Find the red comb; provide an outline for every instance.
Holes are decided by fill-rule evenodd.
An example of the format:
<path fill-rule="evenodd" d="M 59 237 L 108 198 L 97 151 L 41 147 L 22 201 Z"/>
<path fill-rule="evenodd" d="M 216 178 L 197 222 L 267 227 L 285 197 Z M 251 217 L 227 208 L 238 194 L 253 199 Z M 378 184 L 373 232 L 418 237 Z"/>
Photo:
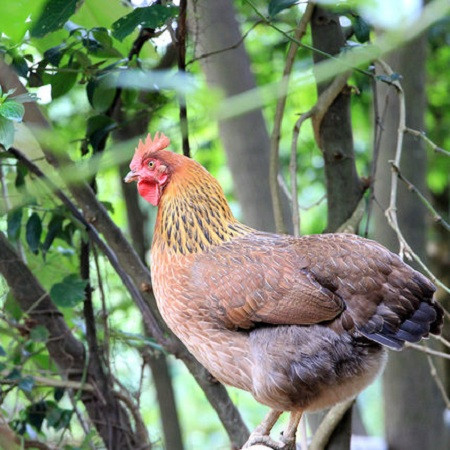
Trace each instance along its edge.
<path fill-rule="evenodd" d="M 139 170 L 142 163 L 143 158 L 154 152 L 167 148 L 170 144 L 170 139 L 162 133 L 156 132 L 152 141 L 150 133 L 146 136 L 145 143 L 140 139 L 133 158 L 130 164 L 130 168 L 135 171 Z"/>

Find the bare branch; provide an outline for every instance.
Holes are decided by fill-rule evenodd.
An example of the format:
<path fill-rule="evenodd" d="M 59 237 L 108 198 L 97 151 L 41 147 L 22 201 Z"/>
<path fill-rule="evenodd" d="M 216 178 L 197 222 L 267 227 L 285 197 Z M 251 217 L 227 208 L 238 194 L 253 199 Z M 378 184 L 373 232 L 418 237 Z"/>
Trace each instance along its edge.
<path fill-rule="evenodd" d="M 235 43 L 227 47 L 220 49 L 204 53 L 190 60 L 186 63 L 186 67 L 191 64 L 202 59 L 231 50 L 232 50 L 240 46 L 250 33 L 252 31 L 260 24 L 264 21 L 260 20 L 257 20 L 249 29 L 245 34 L 243 34 L 241 38 Z"/>
<path fill-rule="evenodd" d="M 430 367 L 430 373 L 432 377 L 433 377 L 445 403 L 447 409 L 450 410 L 450 399 L 448 395 L 447 394 L 446 389 L 441 379 L 438 374 L 434 363 L 431 356 L 427 355 L 427 359 Z"/>
<path fill-rule="evenodd" d="M 398 178 L 405 183 L 408 189 L 415 194 L 431 213 L 435 222 L 442 225 L 447 231 L 450 231 L 450 224 L 446 222 L 443 218 L 434 208 L 431 204 L 419 190 L 405 177 L 402 174 L 399 167 L 395 166 L 393 162 L 390 163 L 397 174 Z"/>
<path fill-rule="evenodd" d="M 431 335 L 431 337 L 439 341 L 445 346 L 449 348 L 450 348 L 450 341 L 449 341 L 442 336 L 440 335 Z M 448 318 L 448 315 L 447 316 Z"/>
<path fill-rule="evenodd" d="M 358 204 L 351 217 L 339 227 L 336 231 L 338 233 L 353 233 L 353 234 L 357 233 L 358 227 L 363 217 L 365 210 L 365 200 L 364 195 Z"/>
<path fill-rule="evenodd" d="M 336 77 L 330 85 L 319 97 L 315 105 L 308 111 L 300 116 L 294 126 L 291 145 L 290 172 L 291 184 L 291 193 L 290 197 L 292 204 L 292 216 L 294 233 L 295 237 L 300 235 L 300 218 L 298 201 L 297 182 L 296 178 L 297 174 L 297 149 L 300 130 L 302 125 L 308 118 L 312 118 L 316 142 L 320 148 L 320 124 L 329 107 L 340 93 L 344 87 L 350 75 L 350 71 Z M 278 148 L 277 150 L 277 160 L 278 158 Z"/>
<path fill-rule="evenodd" d="M 404 132 L 412 135 L 422 139 L 423 140 L 430 146 L 432 150 L 438 153 L 442 154 L 446 156 L 450 156 L 450 152 L 438 146 L 426 136 L 427 135 L 423 132 L 406 127 L 405 126 Z"/>
<path fill-rule="evenodd" d="M 436 277 L 428 267 L 412 249 L 407 242 L 401 231 L 398 223 L 396 202 L 397 200 L 398 182 L 399 178 L 396 168 L 400 167 L 400 163 L 403 145 L 403 139 L 406 127 L 405 123 L 406 117 L 405 100 L 403 90 L 399 81 L 395 80 L 393 83 L 397 93 L 399 104 L 399 121 L 397 135 L 397 141 L 394 160 L 391 163 L 391 182 L 390 201 L 389 206 L 385 212 L 389 224 L 396 234 L 400 245 L 399 253 L 400 257 L 406 256 L 415 260 L 429 276 L 433 282 L 437 284 L 448 293 L 450 293 L 450 289 Z M 379 60 L 379 64 L 388 76 L 392 77 L 393 71 L 386 62 Z"/>
<path fill-rule="evenodd" d="M 282 207 L 279 192 L 278 178 L 279 166 L 279 144 L 281 133 L 281 126 L 285 108 L 289 79 L 294 61 L 299 45 L 297 42 L 291 41 L 287 56 L 280 87 L 281 92 L 277 102 L 273 129 L 270 141 L 270 183 L 272 200 L 276 230 L 280 232 L 285 232 L 285 227 L 283 221 Z M 300 41 L 306 32 L 307 26 L 311 18 L 314 7 L 314 5 L 311 1 L 307 6 L 305 11 L 296 29 L 294 36 L 297 41 Z M 299 219 L 293 218 L 294 230 L 294 235 L 299 235 Z M 298 205 L 294 206 L 297 201 L 297 195 L 292 197 L 294 201 L 293 205 L 297 210 L 296 218 L 298 215 Z M 296 164 L 291 153 L 291 165 Z M 291 184 L 293 179 L 291 174 Z M 296 191 L 296 187 L 292 190 Z"/>
<path fill-rule="evenodd" d="M 406 342 L 404 347 L 407 347 L 420 351 L 429 355 L 437 356 L 446 359 L 450 359 L 450 354 L 431 349 L 425 346 L 417 344 Z"/>
<path fill-rule="evenodd" d="M 296 121 L 293 132 L 291 147 L 290 172 L 291 184 L 292 215 L 294 236 L 300 236 L 300 219 L 298 199 L 297 176 L 297 153 L 298 139 L 301 127 L 305 120 L 311 117 L 313 113 L 313 109 L 301 115 L 299 119 Z"/>
<path fill-rule="evenodd" d="M 345 414 L 352 406 L 355 400 L 356 399 L 352 398 L 336 405 L 332 408 L 330 410 L 322 421 L 314 435 L 311 443 L 308 450 L 323 450 L 326 446 L 332 434 L 336 427 L 341 421 Z"/>

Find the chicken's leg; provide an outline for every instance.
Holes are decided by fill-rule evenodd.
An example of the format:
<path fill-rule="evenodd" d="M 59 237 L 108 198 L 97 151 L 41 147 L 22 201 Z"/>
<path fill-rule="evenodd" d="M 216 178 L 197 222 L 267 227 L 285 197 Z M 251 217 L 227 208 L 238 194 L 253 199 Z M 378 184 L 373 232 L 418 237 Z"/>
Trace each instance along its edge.
<path fill-rule="evenodd" d="M 297 429 L 302 416 L 302 411 L 294 411 L 290 413 L 288 425 L 282 435 L 281 440 L 285 445 L 284 449 L 288 450 L 295 449 L 296 435 Z"/>
<path fill-rule="evenodd" d="M 280 416 L 283 411 L 279 411 L 271 409 L 261 423 L 256 427 L 243 447 L 243 449 L 250 447 L 257 444 L 262 444 L 266 446 L 275 450 L 282 449 L 284 448 L 284 444 L 275 441 L 270 438 L 270 432 Z"/>

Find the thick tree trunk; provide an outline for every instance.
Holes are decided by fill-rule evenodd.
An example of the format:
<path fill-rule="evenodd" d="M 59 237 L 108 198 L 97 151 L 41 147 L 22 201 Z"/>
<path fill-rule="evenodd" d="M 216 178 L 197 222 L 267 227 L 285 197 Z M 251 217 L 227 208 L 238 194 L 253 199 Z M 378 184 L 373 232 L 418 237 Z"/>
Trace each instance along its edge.
<path fill-rule="evenodd" d="M 398 354 L 392 354 L 384 374 L 384 399 L 386 432 L 389 448 L 396 450 L 443 449 L 449 446 L 445 441 L 444 416 L 444 407 L 441 397 L 433 379 L 425 356 L 413 350 L 406 350 Z M 424 130 L 424 115 L 426 104 L 425 79 L 426 45 L 426 36 L 422 36 L 404 47 L 390 54 L 387 60 L 395 72 L 401 74 L 406 103 L 406 126 L 420 130 Z M 388 161 L 393 159 L 397 139 L 398 117 L 398 102 L 395 90 L 385 85 L 379 85 L 379 110 L 383 110 L 387 101 L 387 112 L 382 125 L 383 129 L 375 181 L 375 197 L 384 210 L 389 202 L 391 170 Z M 421 258 L 425 257 L 426 233 L 425 207 L 400 183 L 397 202 L 399 225 L 407 241 Z M 426 192 L 426 153 L 422 142 L 405 134 L 401 166 L 401 172 L 422 192 Z M 393 251 L 398 251 L 398 241 L 387 223 L 382 209 L 375 207 L 375 228 L 374 237 Z"/>
<path fill-rule="evenodd" d="M 261 110 L 258 109 L 233 118 L 220 121 L 219 125 L 220 135 L 226 152 L 234 183 L 236 195 L 242 208 L 243 222 L 260 230 L 273 231 L 275 227 L 269 183 L 269 162 L 270 140 Z M 191 37 L 194 41 L 196 56 L 234 46 L 242 37 L 231 0 L 210 1 L 206 0 L 192 0 L 189 5 L 189 15 L 188 20 L 191 32 Z M 256 84 L 250 65 L 250 61 L 243 44 L 237 47 L 202 59 L 201 63 L 209 85 L 223 90 L 227 98 L 255 88 Z M 286 199 L 283 194 L 285 223 L 291 228 L 290 214 Z"/>

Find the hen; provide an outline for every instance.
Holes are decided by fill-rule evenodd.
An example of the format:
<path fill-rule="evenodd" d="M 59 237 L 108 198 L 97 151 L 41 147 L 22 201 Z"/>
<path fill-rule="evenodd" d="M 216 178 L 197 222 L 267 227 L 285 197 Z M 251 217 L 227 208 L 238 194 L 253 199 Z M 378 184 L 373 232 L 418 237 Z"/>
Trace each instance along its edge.
<path fill-rule="evenodd" d="M 252 434 L 247 444 L 264 443 L 275 448 L 292 448 L 295 443 L 295 434 L 302 412 L 322 409 L 356 395 L 380 373 L 386 361 L 386 347 L 399 351 L 406 342 L 416 342 L 430 333 L 440 334 L 444 311 L 432 298 L 435 288 L 431 282 L 376 242 L 348 234 L 331 234 L 304 236 L 300 238 L 257 231 L 238 222 L 232 214 L 220 185 L 202 166 L 193 160 L 165 149 L 171 141 L 163 135 L 156 134 L 153 140 L 148 136 L 145 143 L 139 142 L 125 182 L 136 180 L 139 194 L 158 209 L 151 252 L 152 281 L 158 306 L 165 321 L 198 360 L 221 382 L 251 392 L 256 400 L 271 407 L 270 413 Z M 291 411 L 290 421 L 279 445 L 269 438 L 270 431 L 282 411 Z"/>

